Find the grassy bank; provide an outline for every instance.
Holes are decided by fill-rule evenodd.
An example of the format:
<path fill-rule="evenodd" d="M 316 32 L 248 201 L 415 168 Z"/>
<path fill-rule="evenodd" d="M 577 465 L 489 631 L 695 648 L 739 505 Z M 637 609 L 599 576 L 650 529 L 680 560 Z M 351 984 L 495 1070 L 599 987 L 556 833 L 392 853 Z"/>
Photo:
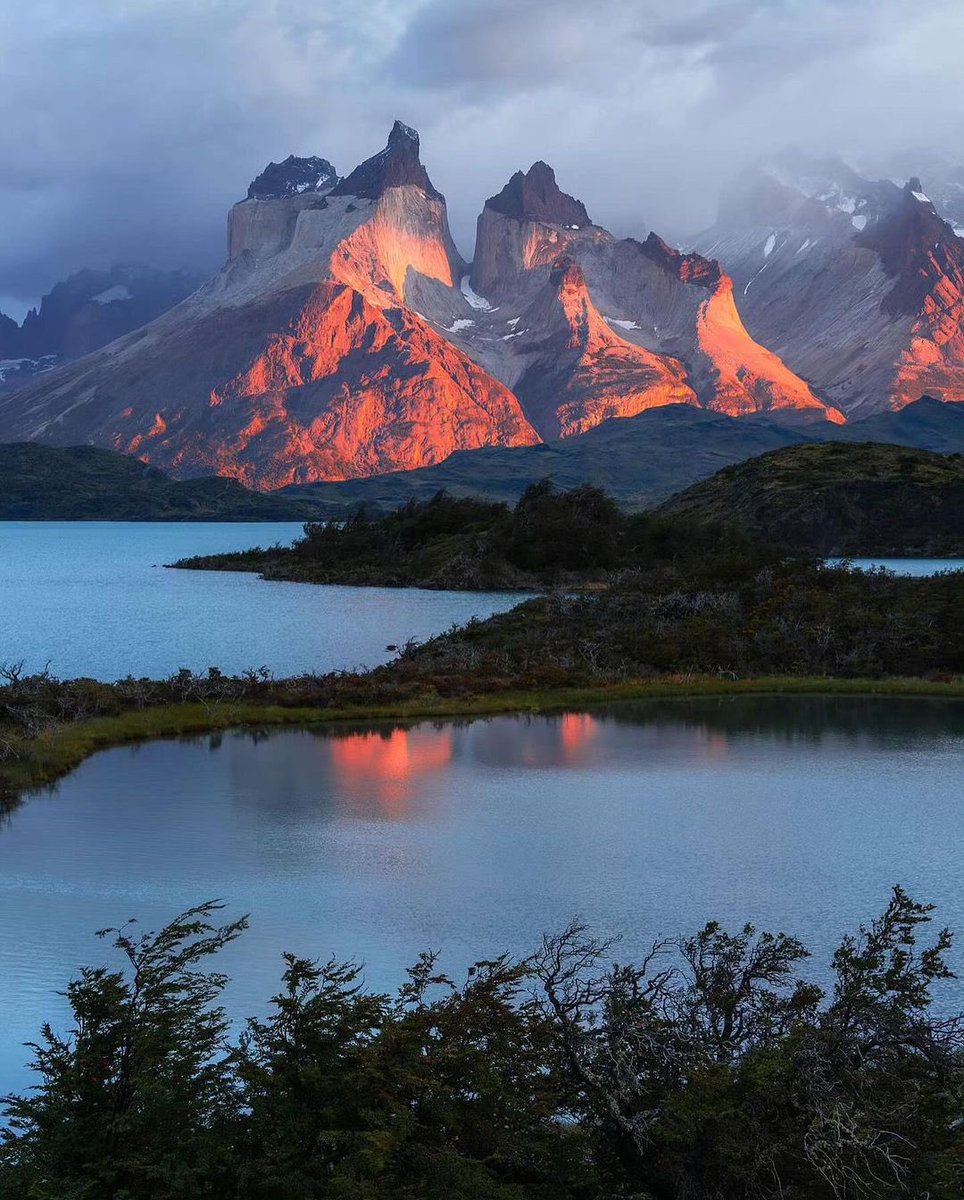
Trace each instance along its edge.
<path fill-rule="evenodd" d="M 0 802 L 12 808 L 26 792 L 53 784 L 99 750 L 151 739 L 202 734 L 228 729 L 352 724 L 569 711 L 628 701 L 760 695 L 806 695 L 914 697 L 964 699 L 964 677 L 941 681 L 912 678 L 856 679 L 775 676 L 746 679 L 679 677 L 633 680 L 590 686 L 478 694 L 454 697 L 429 696 L 392 704 L 352 705 L 330 708 L 251 702 L 206 704 L 185 702 L 77 721 L 49 729 L 22 745 L 19 757 L 0 762 Z"/>

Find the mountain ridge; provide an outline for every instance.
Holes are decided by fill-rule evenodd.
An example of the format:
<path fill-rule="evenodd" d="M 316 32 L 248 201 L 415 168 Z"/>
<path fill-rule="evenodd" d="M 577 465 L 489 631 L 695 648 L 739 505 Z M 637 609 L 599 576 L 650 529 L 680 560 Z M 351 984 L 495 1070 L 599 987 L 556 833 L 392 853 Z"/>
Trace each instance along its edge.
<path fill-rule="evenodd" d="M 339 180 L 328 159 L 286 160 L 265 170 L 229 215 L 228 258 L 221 272 L 185 301 L 149 325 L 0 403 L 0 437 L 62 444 L 87 441 L 129 452 L 185 477 L 217 469 L 262 489 L 319 478 L 347 478 L 431 464 L 460 449 L 531 443 L 541 437 L 582 432 L 599 421 L 659 403 L 694 402 L 704 408 L 800 419 L 839 420 L 839 414 L 745 331 L 724 271 L 698 256 L 677 254 L 662 242 L 621 241 L 590 222 L 584 205 L 560 190 L 544 162 L 514 176 L 483 210 L 473 267 L 463 261 L 449 232 L 445 202 L 422 165 L 417 132 L 397 121 L 385 147 Z M 581 273 L 586 297 L 560 316 L 545 300 L 556 261 L 565 253 Z M 538 377 L 558 340 L 574 352 L 585 333 L 583 351 L 554 359 L 555 404 Z M 484 261 L 503 269 L 501 298 L 478 288 Z M 338 334 L 334 310 L 351 314 L 349 337 Z"/>

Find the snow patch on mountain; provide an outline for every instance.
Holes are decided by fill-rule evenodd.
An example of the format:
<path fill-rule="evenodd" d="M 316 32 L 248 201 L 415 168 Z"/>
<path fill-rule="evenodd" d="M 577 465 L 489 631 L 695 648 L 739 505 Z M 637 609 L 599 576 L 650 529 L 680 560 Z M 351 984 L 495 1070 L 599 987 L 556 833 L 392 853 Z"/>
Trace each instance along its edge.
<path fill-rule="evenodd" d="M 57 366 L 58 360 L 56 355 L 46 355 L 39 358 L 17 358 L 0 360 L 0 383 L 4 383 L 11 379 L 26 379 L 52 370 Z"/>
<path fill-rule="evenodd" d="M 91 297 L 92 302 L 103 305 L 121 301 L 126 301 L 132 299 L 132 294 L 129 288 L 122 284 L 117 284 Z"/>
<path fill-rule="evenodd" d="M 460 284 L 460 289 L 465 299 L 473 309 L 483 312 L 492 312 L 497 311 L 496 307 L 483 297 L 477 294 L 472 288 L 469 281 L 469 275 L 462 276 Z"/>

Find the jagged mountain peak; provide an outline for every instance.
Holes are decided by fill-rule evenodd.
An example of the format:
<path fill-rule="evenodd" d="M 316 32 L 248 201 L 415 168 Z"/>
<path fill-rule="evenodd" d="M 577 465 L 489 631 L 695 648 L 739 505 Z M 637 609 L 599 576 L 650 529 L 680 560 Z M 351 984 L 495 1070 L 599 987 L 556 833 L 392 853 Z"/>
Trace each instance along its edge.
<path fill-rule="evenodd" d="M 527 172 L 516 171 L 500 192 L 486 201 L 486 207 L 521 221 L 532 221 L 580 229 L 592 223 L 582 202 L 563 192 L 558 186 L 553 169 L 540 159 L 532 165 Z"/>
<path fill-rule="evenodd" d="M 945 304 L 953 292 L 959 297 L 964 280 L 964 245 L 951 226 L 940 217 L 917 176 L 912 177 L 903 189 L 901 205 L 857 237 L 857 244 L 877 252 L 887 274 L 895 279 L 894 287 L 882 302 L 884 313 L 918 316 L 928 296 L 937 291 L 939 304 Z"/>
<path fill-rule="evenodd" d="M 584 432 L 601 421 L 668 404 L 689 404 L 734 414 L 765 412 L 803 418 L 834 418 L 800 378 L 746 335 L 729 280 L 715 260 L 677 250 L 653 234 L 645 243 L 618 239 L 592 222 L 582 203 L 561 191 L 551 167 L 541 161 L 515 174 L 482 211 L 471 276 L 450 239 L 445 205 L 420 160 L 418 133 L 396 121 L 383 149 L 326 190 L 318 191 L 324 160 L 286 160 L 280 181 L 261 180 L 262 193 L 233 206 L 229 226 L 229 258 L 221 272 L 185 303 L 155 322 L 82 362 L 29 386 L 15 402 L 0 401 L 0 431 L 5 437 L 109 445 L 185 475 L 218 470 L 259 486 L 378 473 L 435 462 L 454 451 L 489 444 L 521 444 Z"/>
<path fill-rule="evenodd" d="M 397 150 L 402 149 L 413 152 L 418 156 L 420 149 L 420 140 L 418 132 L 412 127 L 402 122 L 396 118 L 389 135 L 387 146 L 388 150 Z"/>
<path fill-rule="evenodd" d="M 940 215 L 948 221 L 959 238 L 964 238 L 964 163 L 951 161 L 941 154 L 931 153 L 918 149 L 906 150 L 893 156 L 883 164 L 886 174 L 894 178 L 905 179 L 915 175 L 923 180 L 924 186 L 921 190 L 929 196 Z"/>
<path fill-rule="evenodd" d="M 338 180 L 338 175 L 333 165 L 327 159 L 314 156 L 304 157 L 290 155 L 280 163 L 272 161 L 251 183 L 247 192 L 247 198 L 260 200 L 275 199 L 312 192 L 322 192 L 330 190 Z"/>
<path fill-rule="evenodd" d="M 699 249 L 720 258 L 734 279 L 742 313 L 753 336 L 778 351 L 787 364 L 850 416 L 903 406 L 927 390 L 947 401 L 964 400 L 964 242 L 941 216 L 915 172 L 906 180 L 866 178 L 838 160 L 803 160 L 784 157 L 757 177 L 753 189 L 733 192 L 721 206 L 718 223 L 698 239 Z"/>
<path fill-rule="evenodd" d="M 432 198 L 442 199 L 441 194 L 434 187 L 420 159 L 420 143 L 417 131 L 397 119 L 393 125 L 384 149 L 362 163 L 336 185 L 332 195 L 347 195 L 376 200 L 389 188 L 410 185 L 418 186 Z"/>
<path fill-rule="evenodd" d="M 672 247 L 654 232 L 650 232 L 645 242 L 637 243 L 645 255 L 669 274 L 685 283 L 691 283 L 711 290 L 717 287 L 725 276 L 721 266 L 717 260 L 707 258 L 696 252 L 685 253 L 677 248 Z"/>

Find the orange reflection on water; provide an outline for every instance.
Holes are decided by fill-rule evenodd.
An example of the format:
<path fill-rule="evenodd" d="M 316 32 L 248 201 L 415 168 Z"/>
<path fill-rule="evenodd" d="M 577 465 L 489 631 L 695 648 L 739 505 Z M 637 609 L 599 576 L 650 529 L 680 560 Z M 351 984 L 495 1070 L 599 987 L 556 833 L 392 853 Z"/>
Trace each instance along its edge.
<path fill-rule="evenodd" d="M 566 713 L 561 717 L 560 734 L 564 762 L 576 761 L 598 733 L 598 723 L 591 715 L 584 713 Z"/>
<path fill-rule="evenodd" d="M 334 775 L 340 786 L 341 796 L 350 808 L 360 815 L 399 819 L 408 815 L 415 784 L 420 777 L 443 768 L 451 761 L 453 748 L 452 731 L 395 729 L 388 733 L 372 731 L 338 738 L 331 743 L 331 759 Z"/>
<path fill-rule="evenodd" d="M 703 744 L 706 757 L 716 759 L 729 758 L 730 748 L 729 740 L 726 734 L 718 731 L 710 731 L 707 735 Z"/>

